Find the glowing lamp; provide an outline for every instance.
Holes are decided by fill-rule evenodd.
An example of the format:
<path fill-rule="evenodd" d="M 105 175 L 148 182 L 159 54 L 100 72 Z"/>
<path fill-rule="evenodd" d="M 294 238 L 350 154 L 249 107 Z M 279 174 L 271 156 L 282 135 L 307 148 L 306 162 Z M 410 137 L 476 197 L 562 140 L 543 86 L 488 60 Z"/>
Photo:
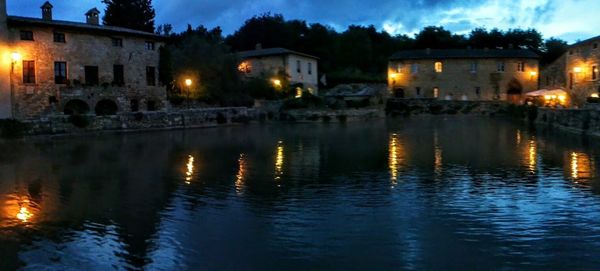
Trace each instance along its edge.
<path fill-rule="evenodd" d="M 273 85 L 277 87 L 281 87 L 282 85 L 281 80 L 277 79 L 273 79 L 272 81 Z"/>
<path fill-rule="evenodd" d="M 581 73 L 582 72 L 582 68 L 580 67 L 574 67 L 573 70 L 575 73 Z"/>
<path fill-rule="evenodd" d="M 185 79 L 185 82 L 186 86 L 190 87 L 192 85 L 193 81 L 190 79 Z"/>
<path fill-rule="evenodd" d="M 392 79 L 396 79 L 398 76 L 398 74 L 396 73 L 389 73 L 389 78 Z"/>
<path fill-rule="evenodd" d="M 17 62 L 21 60 L 21 54 L 17 52 L 13 52 L 11 55 L 12 60 L 13 62 Z"/>
<path fill-rule="evenodd" d="M 600 98 L 600 95 L 597 93 L 593 93 L 593 95 L 592 93 L 590 97 L 595 98 Z"/>
<path fill-rule="evenodd" d="M 546 100 L 551 100 L 552 98 L 553 97 L 549 95 L 545 95 L 544 98 Z"/>
<path fill-rule="evenodd" d="M 558 96 L 558 99 L 562 102 L 564 102 L 566 100 L 566 96 L 562 95 Z"/>
<path fill-rule="evenodd" d="M 537 76 L 537 72 L 533 71 L 531 71 L 530 74 L 532 77 Z"/>

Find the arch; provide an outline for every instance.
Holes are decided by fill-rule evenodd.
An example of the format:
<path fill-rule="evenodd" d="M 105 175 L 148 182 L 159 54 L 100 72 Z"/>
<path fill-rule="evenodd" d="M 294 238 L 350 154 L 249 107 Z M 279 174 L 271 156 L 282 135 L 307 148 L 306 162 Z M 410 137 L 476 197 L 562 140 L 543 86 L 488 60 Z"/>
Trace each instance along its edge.
<path fill-rule="evenodd" d="M 510 95 L 520 95 L 523 93 L 523 89 L 522 85 L 517 79 L 513 78 L 508 84 L 507 87 L 507 94 Z"/>
<path fill-rule="evenodd" d="M 89 113 L 90 109 L 89 105 L 84 101 L 79 99 L 69 100 L 65 105 L 63 111 L 65 115 L 83 115 Z"/>
<path fill-rule="evenodd" d="M 116 114 L 118 110 L 118 106 L 117 105 L 114 101 L 106 99 L 105 99 L 98 102 L 95 107 L 95 112 L 97 116 L 115 115 Z"/>
<path fill-rule="evenodd" d="M 147 100 L 146 103 L 146 107 L 147 111 L 157 111 L 158 109 L 158 102 L 155 100 Z"/>

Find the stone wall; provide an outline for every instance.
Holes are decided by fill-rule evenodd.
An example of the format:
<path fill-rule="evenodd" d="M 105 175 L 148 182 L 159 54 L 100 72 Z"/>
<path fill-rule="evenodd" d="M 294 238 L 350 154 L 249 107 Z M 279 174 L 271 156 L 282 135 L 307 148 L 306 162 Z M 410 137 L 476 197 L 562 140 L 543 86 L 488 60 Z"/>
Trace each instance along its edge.
<path fill-rule="evenodd" d="M 211 127 L 222 125 L 247 122 L 256 118 L 255 110 L 242 107 L 229 108 L 195 109 L 166 112 L 164 111 L 156 112 L 148 112 L 124 113 L 112 116 L 97 116 L 89 115 L 80 117 L 76 120 L 71 117 L 63 115 L 57 115 L 49 116 L 36 120 L 31 120 L 25 122 L 30 128 L 27 134 L 34 135 L 73 134 L 90 132 L 105 131 L 115 131 L 119 132 L 153 130 L 179 129 L 190 128 Z"/>
<path fill-rule="evenodd" d="M 567 79 L 566 87 L 575 105 L 581 106 L 585 104 L 587 97 L 600 92 L 600 38 L 595 38 L 573 45 L 566 54 L 566 66 L 564 72 Z"/>
<path fill-rule="evenodd" d="M 402 115 L 439 114 L 467 114 L 490 115 L 510 113 L 509 108 L 511 105 L 505 102 L 497 101 L 449 101 L 434 99 L 388 99 L 386 106 L 386 113 L 389 115 Z"/>
<path fill-rule="evenodd" d="M 404 89 L 404 98 L 434 98 L 434 88 L 439 89 L 437 98 L 442 99 L 450 98 L 454 100 L 481 100 L 485 101 L 498 100 L 507 100 L 507 91 L 514 84 L 522 86 L 522 94 L 537 90 L 538 84 L 538 60 L 532 59 L 489 59 L 455 59 L 390 61 L 389 66 L 389 80 L 388 84 L 391 92 L 397 89 Z M 437 73 L 434 69 L 435 62 L 442 62 L 442 72 Z M 518 62 L 525 62 L 525 72 L 517 71 Z M 505 66 L 505 72 L 497 72 L 497 65 L 501 61 Z M 471 72 L 471 63 L 477 63 L 477 72 Z M 411 68 L 413 64 L 418 64 L 418 71 L 414 74 Z M 398 72 L 398 64 L 402 67 Z M 417 88 L 421 89 L 418 94 Z M 530 73 L 535 71 L 536 75 Z"/>
<path fill-rule="evenodd" d="M 596 136 L 600 136 L 600 109 L 564 109 L 542 108 L 538 108 L 538 115 L 535 123 L 542 126 L 550 128 L 554 128 L 572 132 Z"/>

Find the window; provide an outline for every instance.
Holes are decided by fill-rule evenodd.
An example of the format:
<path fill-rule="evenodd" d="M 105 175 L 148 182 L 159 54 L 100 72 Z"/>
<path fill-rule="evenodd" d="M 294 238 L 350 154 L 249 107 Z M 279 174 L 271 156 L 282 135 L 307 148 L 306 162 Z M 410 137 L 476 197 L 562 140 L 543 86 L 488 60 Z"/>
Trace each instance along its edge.
<path fill-rule="evenodd" d="M 477 62 L 473 62 L 471 63 L 470 72 L 473 73 L 477 73 L 478 69 L 478 64 Z"/>
<path fill-rule="evenodd" d="M 114 65 L 113 68 L 113 83 L 116 85 L 120 86 L 124 85 L 125 81 L 124 80 L 124 66 L 122 65 Z"/>
<path fill-rule="evenodd" d="M 598 47 L 598 43 L 594 43 L 593 45 L 593 49 L 597 49 Z"/>
<path fill-rule="evenodd" d="M 312 63 L 309 62 L 308 65 L 308 74 L 311 75 L 312 75 Z"/>
<path fill-rule="evenodd" d="M 157 110 L 157 106 L 156 101 L 152 100 L 150 100 L 146 102 L 147 111 L 155 111 Z"/>
<path fill-rule="evenodd" d="M 26 84 L 35 84 L 36 80 L 35 75 L 35 61 L 31 61 L 27 60 L 23 62 L 23 83 Z"/>
<path fill-rule="evenodd" d="M 520 72 L 524 72 L 525 70 L 525 63 L 523 62 L 518 62 L 517 65 L 517 71 Z"/>
<path fill-rule="evenodd" d="M 439 89 L 438 87 L 434 87 L 433 90 L 433 96 L 434 98 L 438 98 L 439 96 Z"/>
<path fill-rule="evenodd" d="M 404 71 L 404 65 L 400 63 L 398 64 L 397 65 L 397 73 L 403 73 Z"/>
<path fill-rule="evenodd" d="M 145 44 L 146 51 L 147 50 L 155 50 L 155 43 L 150 41 L 146 41 Z"/>
<path fill-rule="evenodd" d="M 98 67 L 96 66 L 86 66 L 84 67 L 85 73 L 85 84 L 88 85 L 92 86 L 94 85 L 98 85 L 99 81 L 99 76 Z"/>
<path fill-rule="evenodd" d="M 32 31 L 20 31 L 20 39 L 23 40 L 33 41 L 34 40 L 34 36 Z"/>
<path fill-rule="evenodd" d="M 419 96 L 421 95 L 421 88 L 420 87 L 416 87 L 416 95 Z"/>
<path fill-rule="evenodd" d="M 411 73 L 413 74 L 417 74 L 419 69 L 419 65 L 415 63 L 416 64 L 412 64 L 411 67 Z"/>
<path fill-rule="evenodd" d="M 481 92 L 481 88 L 479 87 L 475 87 L 475 92 L 476 96 L 480 96 Z"/>
<path fill-rule="evenodd" d="M 573 55 L 574 51 L 573 53 L 573 50 L 570 50 L 569 53 L 569 55 Z"/>
<path fill-rule="evenodd" d="M 503 62 L 498 62 L 497 65 L 497 72 L 504 72 L 505 70 L 505 63 Z"/>
<path fill-rule="evenodd" d="M 435 62 L 434 67 L 435 72 L 437 73 L 441 73 L 443 70 L 443 63 L 441 62 Z"/>
<path fill-rule="evenodd" d="M 131 113 L 132 112 L 138 112 L 139 110 L 139 100 L 135 99 L 132 99 L 130 102 Z"/>
<path fill-rule="evenodd" d="M 147 85 L 150 86 L 155 86 L 156 84 L 156 78 L 155 71 L 155 67 L 146 67 L 146 73 Z"/>
<path fill-rule="evenodd" d="M 123 40 L 120 38 L 112 38 L 112 45 L 115 47 L 123 47 Z"/>
<path fill-rule="evenodd" d="M 301 67 L 301 61 L 299 60 L 298 59 L 296 63 L 297 65 L 297 72 L 300 73 L 302 72 Z"/>
<path fill-rule="evenodd" d="M 598 67 L 599 66 L 595 65 L 593 66 L 592 67 L 592 80 L 597 80 L 598 78 Z"/>
<path fill-rule="evenodd" d="M 59 33 L 55 32 L 53 35 L 54 39 L 54 42 L 59 43 L 66 43 L 66 41 L 65 34 L 63 33 Z"/>
<path fill-rule="evenodd" d="M 67 82 L 67 63 L 65 62 L 56 62 L 55 61 L 54 66 L 55 84 L 66 84 Z"/>

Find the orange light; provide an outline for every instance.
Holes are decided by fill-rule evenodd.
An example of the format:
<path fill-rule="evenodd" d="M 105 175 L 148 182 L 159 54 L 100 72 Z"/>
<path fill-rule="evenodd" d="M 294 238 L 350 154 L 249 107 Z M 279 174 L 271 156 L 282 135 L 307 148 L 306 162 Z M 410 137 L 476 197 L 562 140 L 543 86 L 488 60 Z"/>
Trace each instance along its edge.
<path fill-rule="evenodd" d="M 190 79 L 185 79 L 185 82 L 186 86 L 190 87 L 193 83 L 194 82 Z"/>
<path fill-rule="evenodd" d="M 581 73 L 582 72 L 582 68 L 580 67 L 574 67 L 573 70 L 575 73 Z"/>
<path fill-rule="evenodd" d="M 537 76 L 537 72 L 533 71 L 531 71 L 530 74 L 532 77 Z"/>
<path fill-rule="evenodd" d="M 281 87 L 282 85 L 282 84 L 281 80 L 277 79 L 272 79 L 272 82 L 275 87 Z"/>
<path fill-rule="evenodd" d="M 17 62 L 21 60 L 22 57 L 20 53 L 17 52 L 13 52 L 11 55 L 11 57 L 13 61 L 13 62 Z"/>

